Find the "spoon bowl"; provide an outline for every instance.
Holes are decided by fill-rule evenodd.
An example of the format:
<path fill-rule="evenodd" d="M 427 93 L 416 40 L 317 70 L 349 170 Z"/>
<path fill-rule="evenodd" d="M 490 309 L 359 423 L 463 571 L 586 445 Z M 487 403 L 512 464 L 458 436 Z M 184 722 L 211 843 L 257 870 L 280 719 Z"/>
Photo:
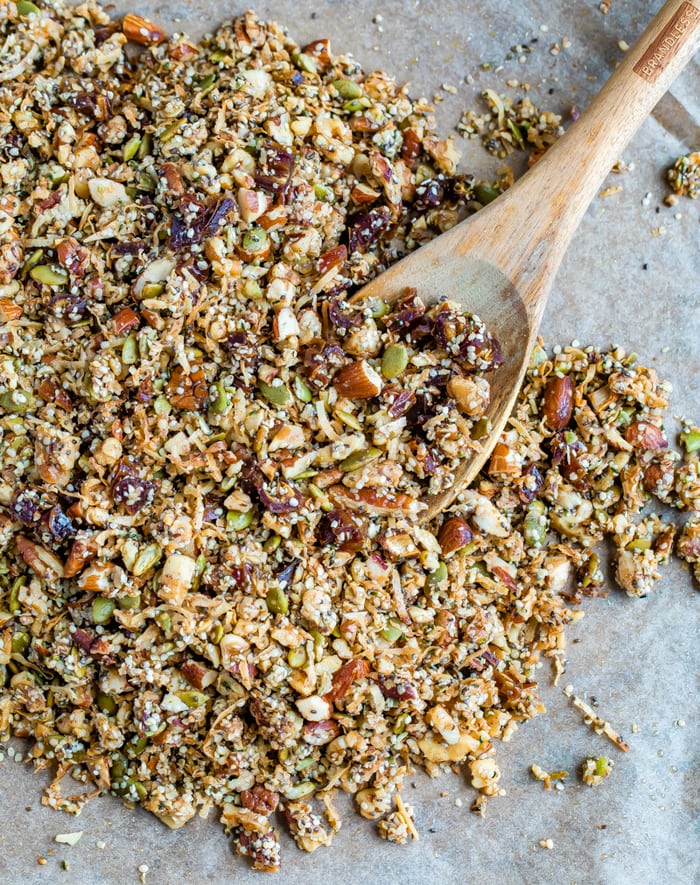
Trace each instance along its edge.
<path fill-rule="evenodd" d="M 632 136 L 700 45 L 700 4 L 700 0 L 668 0 L 582 116 L 515 185 L 486 207 L 386 270 L 356 293 L 351 299 L 355 304 L 369 298 L 380 298 L 391 305 L 411 286 L 428 306 L 446 298 L 459 304 L 466 312 L 477 315 L 499 342 L 505 362 L 491 376 L 491 401 L 485 416 L 491 421 L 491 437 L 477 450 L 469 449 L 450 488 L 426 498 L 419 519 L 425 523 L 447 508 L 475 478 L 494 447 L 510 415 L 527 367 L 551 285 L 568 245 L 582 217 L 604 179 Z"/>

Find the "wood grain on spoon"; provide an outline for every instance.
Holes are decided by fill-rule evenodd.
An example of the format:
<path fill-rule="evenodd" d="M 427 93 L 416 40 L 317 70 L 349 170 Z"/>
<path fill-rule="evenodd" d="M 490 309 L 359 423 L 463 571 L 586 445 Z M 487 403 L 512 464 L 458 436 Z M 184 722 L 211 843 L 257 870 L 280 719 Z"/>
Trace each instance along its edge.
<path fill-rule="evenodd" d="M 483 450 L 468 456 L 456 472 L 453 487 L 428 498 L 420 521 L 427 521 L 452 504 L 457 496 L 476 476 L 490 454 L 512 410 L 527 367 L 549 291 L 565 251 L 585 211 L 626 144 L 700 45 L 700 0 L 668 0 L 583 115 L 525 176 L 487 207 L 388 269 L 353 296 L 353 302 L 378 297 L 392 304 L 407 287 L 415 287 L 426 303 L 448 298 L 461 304 L 466 311 L 478 315 L 500 342 L 505 362 L 491 377 L 492 397 L 488 412 L 493 431 Z"/>

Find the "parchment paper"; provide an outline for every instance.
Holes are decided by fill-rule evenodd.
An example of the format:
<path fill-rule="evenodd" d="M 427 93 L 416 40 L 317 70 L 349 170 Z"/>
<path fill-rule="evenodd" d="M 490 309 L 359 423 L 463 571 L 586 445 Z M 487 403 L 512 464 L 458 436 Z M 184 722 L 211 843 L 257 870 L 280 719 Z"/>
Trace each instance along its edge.
<path fill-rule="evenodd" d="M 542 695 L 549 713 L 523 726 L 499 752 L 507 796 L 489 801 L 484 821 L 468 811 L 475 793 L 457 776 L 431 781 L 419 772 L 403 789 L 404 800 L 415 805 L 421 840 L 403 848 L 386 843 L 343 802 L 344 826 L 331 848 L 305 856 L 284 836 L 281 883 L 374 883 L 478 882 L 482 885 L 526 883 L 694 883 L 700 881 L 698 674 L 700 670 L 698 623 L 699 591 L 676 561 L 651 597 L 635 601 L 614 590 L 608 599 L 586 601 L 584 620 L 572 629 L 565 683 L 569 682 L 624 734 L 632 749 L 626 755 L 589 729 L 551 681 L 547 663 L 541 671 Z M 256 12 L 284 23 L 300 42 L 329 35 L 336 51 L 352 51 L 368 70 L 379 66 L 412 83 L 413 95 L 444 95 L 436 111 L 445 135 L 486 86 L 515 94 L 504 82 L 511 78 L 532 84 L 532 100 L 553 111 L 583 108 L 623 55 L 617 41 L 632 43 L 659 7 L 659 0 L 613 0 L 611 14 L 602 16 L 596 0 L 443 0 L 431 3 L 414 0 L 314 0 L 258 0 Z M 546 341 L 625 345 L 675 384 L 671 413 L 700 419 L 700 203 L 684 199 L 673 210 L 660 204 L 666 192 L 661 173 L 678 154 L 700 148 L 700 70 L 697 57 L 643 126 L 623 156 L 635 168 L 607 182 L 622 185 L 622 193 L 593 201 L 557 277 L 541 331 Z M 46 778 L 7 758 L 0 765 L 0 883 L 114 885 L 139 881 L 138 865 L 146 864 L 148 885 L 262 881 L 231 849 L 218 822 L 198 820 L 173 833 L 144 811 L 128 811 L 114 797 L 93 800 L 77 819 L 40 807 L 40 794 Z M 242 2 L 139 3 L 134 7 L 121 0 L 112 7 L 115 15 L 131 10 L 153 18 L 167 27 L 198 35 L 245 8 Z M 617 763 L 610 778 L 594 790 L 570 777 L 564 790 L 546 792 L 528 773 L 531 764 L 574 772 L 586 755 L 606 753 Z M 499 164 L 476 143 L 459 140 L 464 168 L 491 177 Z M 504 60 L 512 45 L 538 40 L 525 62 Z M 85 833 L 76 847 L 55 844 L 55 834 L 78 830 Z M 555 57 L 548 49 L 566 35 L 572 45 Z M 501 72 L 480 70 L 482 60 L 505 65 Z M 457 96 L 439 89 L 444 83 L 459 87 Z M 552 839 L 552 850 L 540 848 L 539 840 Z"/>

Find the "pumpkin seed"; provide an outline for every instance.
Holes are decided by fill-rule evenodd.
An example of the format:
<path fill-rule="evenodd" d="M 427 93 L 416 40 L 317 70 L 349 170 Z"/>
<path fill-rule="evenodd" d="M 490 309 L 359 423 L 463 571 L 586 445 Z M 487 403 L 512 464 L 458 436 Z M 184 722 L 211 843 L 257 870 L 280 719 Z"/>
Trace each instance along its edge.
<path fill-rule="evenodd" d="M 685 431 L 680 434 L 680 439 L 688 454 L 692 453 L 700 449 L 700 431 Z"/>
<path fill-rule="evenodd" d="M 155 543 L 152 543 L 147 545 L 141 550 L 136 559 L 132 568 L 132 575 L 139 576 L 145 573 L 155 566 L 160 561 L 163 552 L 161 546 Z"/>
<path fill-rule="evenodd" d="M 351 413 L 342 409 L 335 409 L 334 416 L 353 429 L 362 432 L 362 425 L 358 419 Z"/>
<path fill-rule="evenodd" d="M 306 662 L 306 651 L 302 648 L 298 648 L 296 649 L 292 649 L 288 652 L 287 659 L 289 666 L 293 668 L 300 668 L 304 666 Z"/>
<path fill-rule="evenodd" d="M 303 798 L 315 792 L 319 785 L 312 781 L 305 781 L 282 791 L 285 798 L 291 801 Z"/>
<path fill-rule="evenodd" d="M 13 654 L 22 654 L 26 651 L 30 644 L 31 640 L 30 634 L 24 631 L 21 631 L 16 633 L 12 636 L 11 647 Z"/>
<path fill-rule="evenodd" d="M 32 393 L 18 388 L 18 389 L 7 391 L 0 397 L 0 405 L 5 411 L 17 414 L 22 414 L 33 408 L 35 400 Z"/>
<path fill-rule="evenodd" d="M 482 205 L 486 205 L 493 201 L 500 195 L 498 190 L 492 186 L 484 182 L 478 183 L 475 188 L 475 195 L 477 199 Z"/>
<path fill-rule="evenodd" d="M 123 150 L 123 161 L 127 162 L 133 159 L 138 152 L 142 142 L 140 135 L 134 135 L 125 143 Z"/>
<path fill-rule="evenodd" d="M 273 586 L 268 591 L 266 595 L 266 602 L 268 610 L 273 614 L 277 614 L 286 615 L 289 608 L 288 598 L 282 589 L 277 586 Z"/>
<path fill-rule="evenodd" d="M 17 12 L 21 17 L 26 17 L 26 16 L 39 14 L 40 10 L 36 5 L 28 0 L 19 0 L 16 4 Z"/>
<path fill-rule="evenodd" d="M 123 341 L 121 358 L 124 365 L 133 365 L 137 363 L 139 359 L 139 351 L 137 337 L 135 332 L 133 332 Z"/>
<path fill-rule="evenodd" d="M 208 701 L 208 696 L 202 692 L 194 690 L 183 690 L 174 692 L 175 696 L 177 697 L 190 708 L 202 706 Z"/>
<path fill-rule="evenodd" d="M 264 552 L 268 553 L 272 553 L 280 547 L 281 541 L 281 536 L 276 534 L 272 534 L 263 544 L 263 548 Z"/>
<path fill-rule="evenodd" d="M 340 96 L 345 99 L 355 99 L 360 98 L 363 94 L 361 87 L 356 82 L 345 79 L 337 79 L 331 83 Z"/>
<path fill-rule="evenodd" d="M 393 344 L 386 349 L 382 357 L 381 370 L 384 377 L 388 380 L 394 379 L 403 373 L 408 364 L 408 351 L 404 344 Z"/>
<path fill-rule="evenodd" d="M 303 52 L 293 53 L 293 61 L 300 70 L 312 74 L 317 74 L 318 70 L 316 60 L 311 56 Z"/>
<path fill-rule="evenodd" d="M 335 194 L 332 188 L 322 183 L 316 183 L 314 186 L 314 192 L 317 199 L 326 202 L 330 203 L 334 201 Z"/>
<path fill-rule="evenodd" d="M 255 254 L 266 250 L 268 243 L 268 235 L 264 228 L 257 226 L 253 226 L 246 231 L 243 235 L 242 242 L 243 249 L 247 252 Z"/>
<path fill-rule="evenodd" d="M 351 472 L 364 467 L 368 465 L 382 454 L 380 450 L 371 446 L 370 448 L 353 452 L 340 463 L 340 470 L 344 472 Z"/>
<path fill-rule="evenodd" d="M 102 597 L 97 597 L 93 600 L 92 607 L 92 619 L 95 624 L 103 624 L 110 620 L 115 609 L 116 605 L 115 600 Z"/>
<path fill-rule="evenodd" d="M 258 388 L 264 397 L 272 404 L 282 408 L 290 404 L 292 399 L 292 395 L 288 388 L 282 384 L 274 385 L 259 381 Z"/>
<path fill-rule="evenodd" d="M 523 536 L 525 541 L 528 546 L 541 546 L 545 542 L 547 531 L 546 508 L 544 504 L 540 501 L 533 501 L 530 505 L 526 514 L 523 525 Z"/>
<path fill-rule="evenodd" d="M 446 581 L 448 577 L 448 572 L 446 564 L 444 562 L 440 562 L 436 569 L 428 574 L 426 578 L 425 585 L 426 589 L 430 591 L 434 591 L 438 589 L 442 583 Z"/>
<path fill-rule="evenodd" d="M 113 715 L 117 710 L 118 705 L 112 697 L 104 693 L 99 693 L 97 699 L 97 705 L 101 711 L 109 715 Z"/>
<path fill-rule="evenodd" d="M 312 497 L 319 502 L 320 509 L 326 512 L 330 512 L 333 508 L 332 504 L 329 498 L 323 490 L 313 483 L 309 483 L 308 489 Z"/>
<path fill-rule="evenodd" d="M 130 595 L 118 597 L 116 601 L 119 608 L 123 610 L 133 610 L 139 608 L 141 601 L 141 594 L 133 594 L 135 595 Z"/>
<path fill-rule="evenodd" d="M 68 272 L 63 268 L 46 265 L 38 265 L 30 269 L 30 276 L 36 281 L 48 286 L 62 286 L 66 284 L 68 280 Z"/>
<path fill-rule="evenodd" d="M 254 513 L 252 509 L 244 512 L 238 511 L 228 511 L 226 515 L 226 526 L 229 531 L 242 531 L 249 527 L 253 520 Z"/>
<path fill-rule="evenodd" d="M 8 608 L 11 614 L 17 614 L 20 612 L 21 608 L 19 601 L 19 590 L 26 584 L 27 579 L 24 575 L 15 580 L 10 591 L 8 602 Z"/>
<path fill-rule="evenodd" d="M 221 415 L 225 414 L 230 410 L 231 402 L 222 380 L 217 381 L 215 386 L 216 392 L 216 396 L 213 401 L 211 407 L 212 412 Z"/>
<path fill-rule="evenodd" d="M 181 117 L 166 127 L 159 135 L 159 139 L 162 144 L 168 142 L 176 135 L 179 130 L 187 121 L 186 117 Z"/>
<path fill-rule="evenodd" d="M 393 644 L 403 636 L 403 630 L 397 621 L 392 619 L 387 624 L 380 634 L 386 641 Z"/>
<path fill-rule="evenodd" d="M 639 538 L 634 540 L 627 544 L 626 549 L 629 550 L 645 551 L 651 549 L 651 542 L 649 539 Z"/>
<path fill-rule="evenodd" d="M 343 110 L 349 113 L 355 113 L 364 110 L 370 106 L 371 102 L 365 97 L 348 100 L 343 104 Z"/>

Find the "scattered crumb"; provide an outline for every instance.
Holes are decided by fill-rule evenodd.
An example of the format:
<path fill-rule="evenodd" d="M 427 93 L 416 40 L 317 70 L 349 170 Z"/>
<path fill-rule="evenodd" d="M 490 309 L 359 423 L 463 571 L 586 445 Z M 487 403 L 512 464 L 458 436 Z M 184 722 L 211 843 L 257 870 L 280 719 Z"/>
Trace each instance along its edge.
<path fill-rule="evenodd" d="M 685 196 L 696 199 L 700 193 L 700 150 L 685 155 L 679 156 L 673 164 L 667 171 L 666 178 L 673 192 L 679 196 Z M 667 205 L 675 205 L 666 199 Z"/>
<path fill-rule="evenodd" d="M 604 198 L 613 195 L 622 191 L 623 187 L 618 185 L 616 186 L 610 186 L 601 191 L 599 195 L 600 198 Z"/>
<path fill-rule="evenodd" d="M 550 773 L 543 769 L 534 762 L 531 766 L 531 772 L 536 780 L 544 782 L 544 790 L 550 790 L 553 781 L 559 782 L 568 777 L 569 772 L 564 770 L 560 770 Z M 558 789 L 563 789 L 563 784 L 557 782 L 554 786 Z"/>
<path fill-rule="evenodd" d="M 548 839 L 544 839 L 539 841 L 539 845 L 544 849 L 551 850 L 554 848 L 554 841 L 550 838 Z"/>
<path fill-rule="evenodd" d="M 405 804 L 398 793 L 395 795 L 396 811 L 391 813 L 377 824 L 378 831 L 381 837 L 397 844 L 406 844 L 410 835 L 416 842 L 419 837 L 414 822 L 414 811 L 413 806 Z"/>
<path fill-rule="evenodd" d="M 72 832 L 59 834 L 55 835 L 55 840 L 57 843 L 66 844 L 73 846 L 79 842 L 83 835 L 83 831 Z"/>
<path fill-rule="evenodd" d="M 100 850 L 104 850 L 106 848 L 106 844 L 103 840 L 98 840 L 96 843 L 96 847 Z"/>
<path fill-rule="evenodd" d="M 37 863 L 42 866 L 46 865 L 48 861 L 45 857 L 41 856 L 37 858 Z"/>
<path fill-rule="evenodd" d="M 597 786 L 606 778 L 610 775 L 614 763 L 606 756 L 594 757 L 590 756 L 582 763 L 581 772 L 581 776 L 584 783 L 590 786 Z"/>
<path fill-rule="evenodd" d="M 584 714 L 584 721 L 592 727 L 598 734 L 603 734 L 624 752 L 628 752 L 630 747 L 613 728 L 610 723 L 598 717 L 592 707 L 573 693 L 573 686 L 569 685 L 562 690 L 565 696 L 571 700 L 574 706 Z"/>
<path fill-rule="evenodd" d="M 486 796 L 480 793 L 473 802 L 471 806 L 471 812 L 478 815 L 483 818 L 485 817 L 486 809 L 487 804 L 488 800 Z"/>
<path fill-rule="evenodd" d="M 611 8 L 612 4 L 612 0 L 602 0 L 599 5 L 599 11 L 604 14 L 608 14 Z"/>
<path fill-rule="evenodd" d="M 618 40 L 618 46 L 621 51 L 626 52 L 630 49 L 630 46 L 625 40 L 622 39 Z"/>

